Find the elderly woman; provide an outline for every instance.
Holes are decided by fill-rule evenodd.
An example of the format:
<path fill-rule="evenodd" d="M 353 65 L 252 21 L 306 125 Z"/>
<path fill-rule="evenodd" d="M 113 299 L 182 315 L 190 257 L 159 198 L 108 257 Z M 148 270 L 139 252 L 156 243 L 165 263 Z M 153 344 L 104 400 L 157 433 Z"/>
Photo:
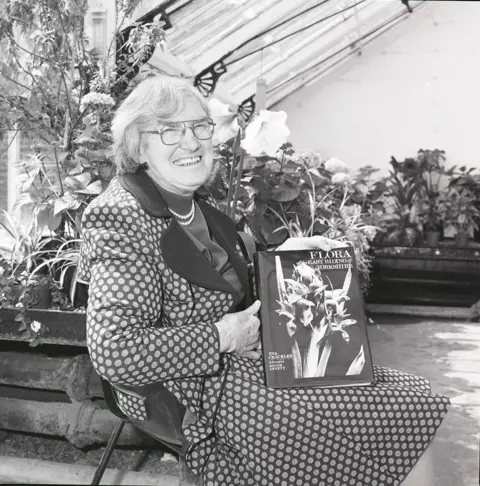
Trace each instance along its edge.
<path fill-rule="evenodd" d="M 243 252 L 244 246 L 233 221 L 195 193 L 212 175 L 212 136 L 215 129 L 205 100 L 188 83 L 175 78 L 153 77 L 141 82 L 119 107 L 112 125 L 117 171 L 108 188 L 87 207 L 83 220 L 83 241 L 78 279 L 90 285 L 87 318 L 87 344 L 95 370 L 115 388 L 120 408 L 138 425 L 160 439 L 168 441 L 162 421 L 164 416 L 160 392 L 167 390 L 185 412 L 182 431 L 186 462 L 193 473 L 203 479 L 203 485 L 397 485 L 407 476 L 434 436 L 447 410 L 448 400 L 432 393 L 425 379 L 377 367 L 375 384 L 363 387 L 318 389 L 270 389 L 265 386 L 261 356 L 257 312 L 261 303 L 253 301 Z M 328 248 L 337 244 L 320 237 L 287 240 L 282 249 L 303 248 Z"/>

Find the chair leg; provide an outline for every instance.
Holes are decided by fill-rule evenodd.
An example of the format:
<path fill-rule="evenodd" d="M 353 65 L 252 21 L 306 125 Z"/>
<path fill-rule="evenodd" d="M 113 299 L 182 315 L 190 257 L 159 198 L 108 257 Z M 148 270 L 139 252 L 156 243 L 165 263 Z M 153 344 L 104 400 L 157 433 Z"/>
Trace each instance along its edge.
<path fill-rule="evenodd" d="M 110 437 L 105 449 L 99 464 L 96 469 L 94 477 L 90 485 L 99 485 L 102 478 L 107 465 L 113 451 L 120 435 L 126 422 L 126 419 L 119 418 L 117 422 L 114 430 Z"/>

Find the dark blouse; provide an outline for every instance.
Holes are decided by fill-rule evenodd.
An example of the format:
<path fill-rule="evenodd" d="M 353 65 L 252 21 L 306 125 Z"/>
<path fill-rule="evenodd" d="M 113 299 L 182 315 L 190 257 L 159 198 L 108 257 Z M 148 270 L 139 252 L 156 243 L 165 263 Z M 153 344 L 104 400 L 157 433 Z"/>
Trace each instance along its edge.
<path fill-rule="evenodd" d="M 244 292 L 238 276 L 230 262 L 226 252 L 215 240 L 210 232 L 203 214 L 199 207 L 195 202 L 195 216 L 192 222 L 187 226 L 181 226 L 190 237 L 197 247 L 202 253 L 222 276 L 234 289 L 236 296 L 236 302 L 241 301 L 244 296 Z M 169 207 L 181 214 L 187 214 L 191 207 L 192 196 L 179 196 L 168 191 L 157 185 L 158 188 Z"/>

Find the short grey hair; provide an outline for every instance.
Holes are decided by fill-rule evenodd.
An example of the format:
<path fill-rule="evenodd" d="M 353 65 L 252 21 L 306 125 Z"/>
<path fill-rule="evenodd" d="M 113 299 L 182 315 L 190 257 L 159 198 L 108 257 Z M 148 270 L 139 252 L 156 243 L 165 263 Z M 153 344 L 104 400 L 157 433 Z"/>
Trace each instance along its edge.
<path fill-rule="evenodd" d="M 188 99 L 196 99 L 201 104 L 207 116 L 211 116 L 207 101 L 196 88 L 183 79 L 161 75 L 157 75 L 145 79 L 131 92 L 118 108 L 112 122 L 113 149 L 117 174 L 136 172 L 143 165 L 140 160 L 141 132 L 153 123 L 165 121 L 179 114 L 183 110 Z"/>

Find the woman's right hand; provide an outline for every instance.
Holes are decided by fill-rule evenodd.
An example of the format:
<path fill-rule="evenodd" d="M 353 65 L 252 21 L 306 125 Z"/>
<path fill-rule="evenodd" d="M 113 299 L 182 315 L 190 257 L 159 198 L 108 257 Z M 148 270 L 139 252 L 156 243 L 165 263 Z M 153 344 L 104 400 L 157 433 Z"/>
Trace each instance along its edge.
<path fill-rule="evenodd" d="M 261 357 L 260 346 L 260 331 L 259 333 L 260 322 L 256 315 L 260 307 L 260 301 L 258 300 L 249 307 L 243 311 L 227 314 L 219 321 L 214 324 L 218 330 L 220 341 L 220 353 L 232 353 L 253 359 L 257 359 Z"/>

